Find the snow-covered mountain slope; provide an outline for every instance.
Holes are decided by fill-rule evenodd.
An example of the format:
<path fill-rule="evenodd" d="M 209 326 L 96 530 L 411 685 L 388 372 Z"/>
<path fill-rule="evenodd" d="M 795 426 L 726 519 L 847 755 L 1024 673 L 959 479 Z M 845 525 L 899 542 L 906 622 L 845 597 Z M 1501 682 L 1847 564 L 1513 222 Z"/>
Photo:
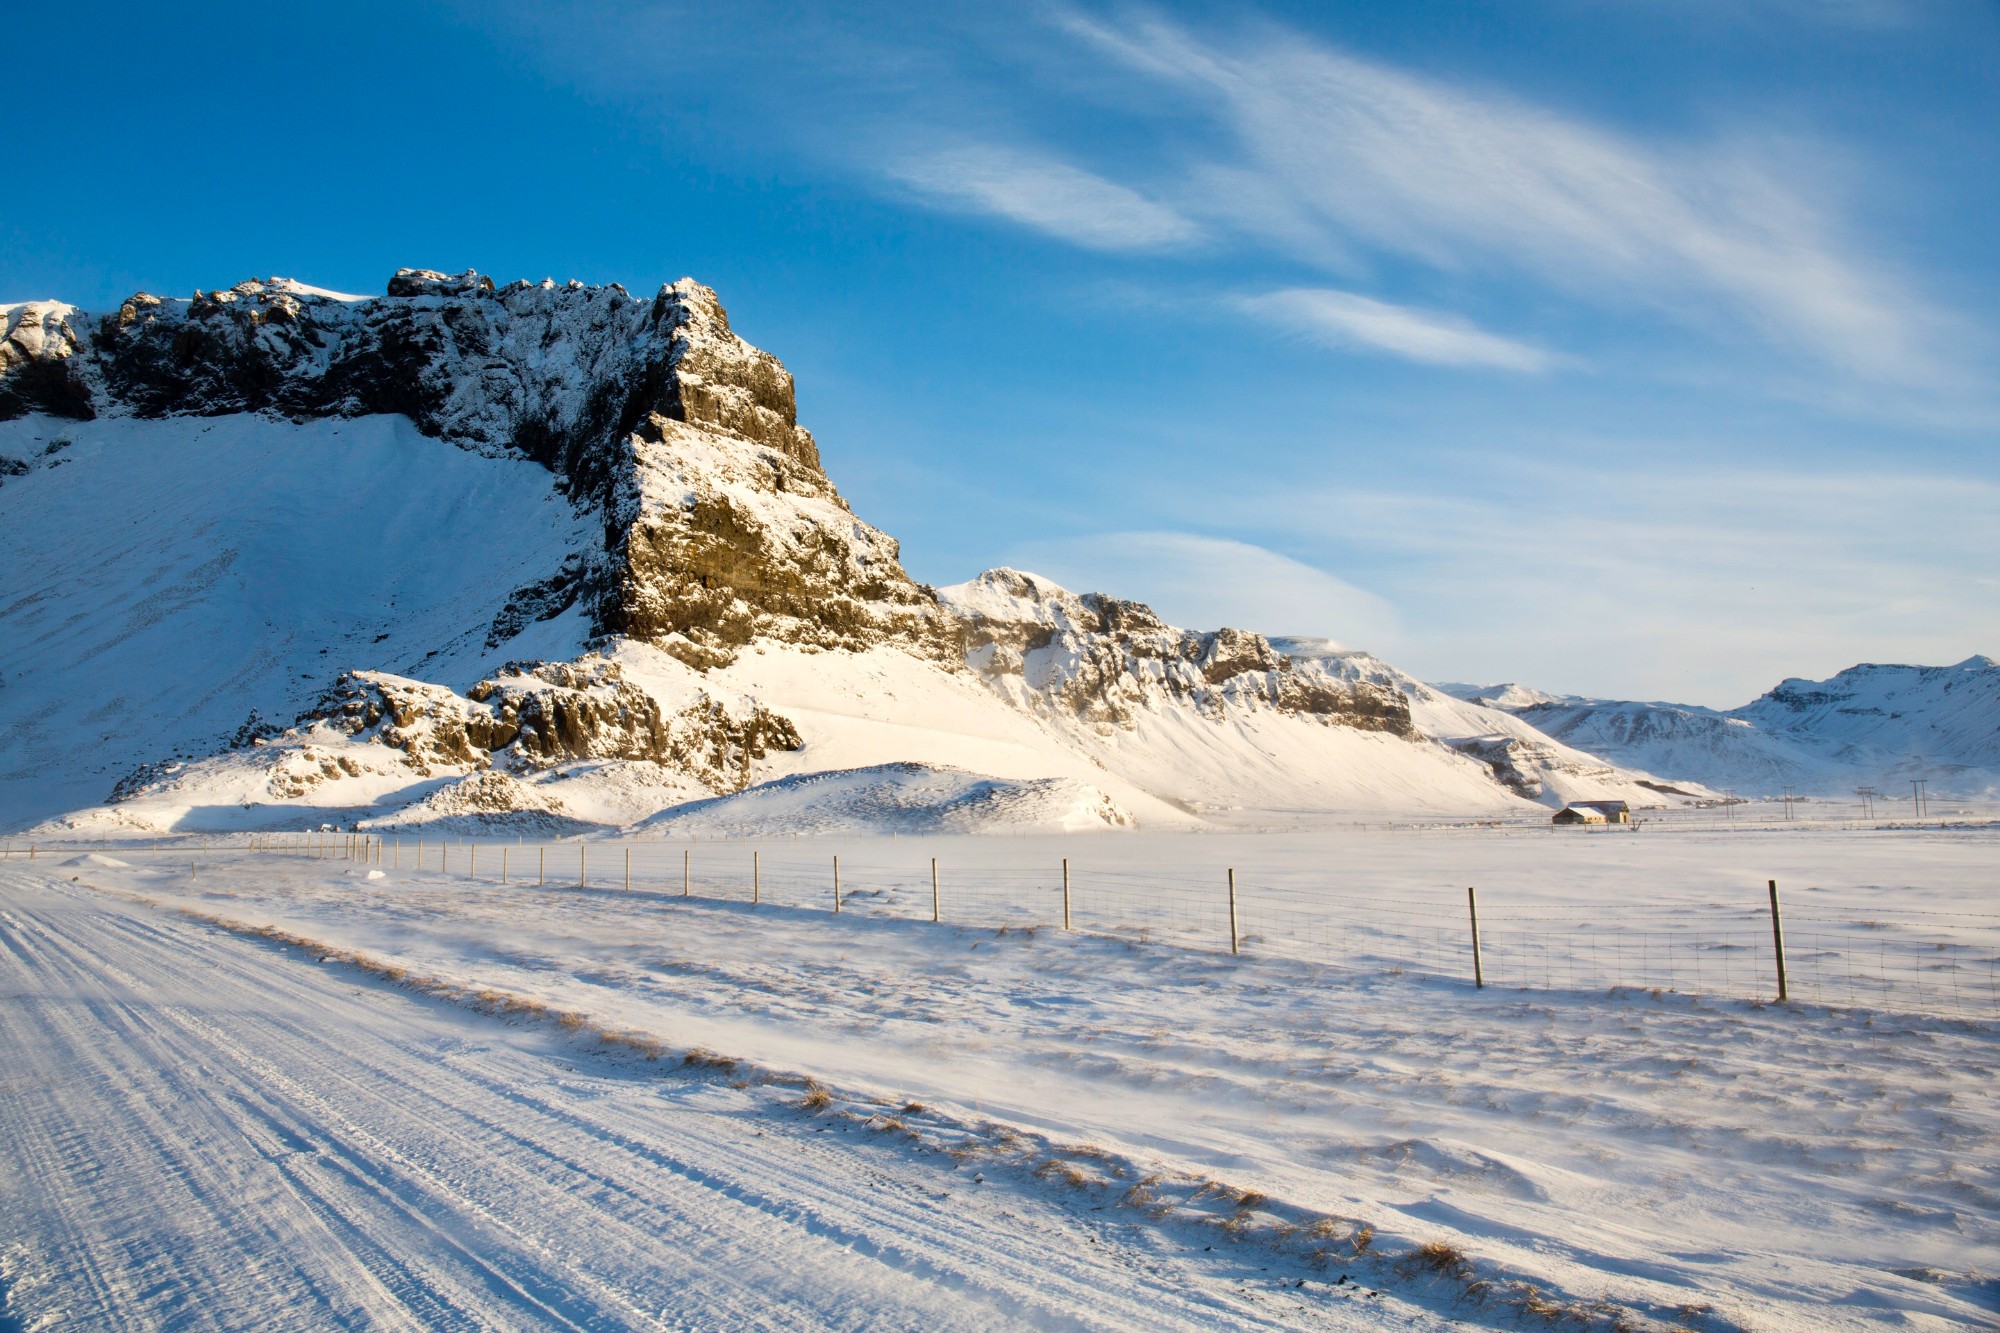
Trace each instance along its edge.
<path fill-rule="evenodd" d="M 93 316 L 53 302 L 5 307 L 0 350 L 0 420 L 38 413 L 60 418 L 225 416 L 253 412 L 297 422 L 387 414 L 404 415 L 420 433 L 484 455 L 540 462 L 602 537 L 521 590 L 524 616 L 579 603 L 598 632 L 646 637 L 703 664 L 721 660 L 756 637 L 856 647 L 889 636 L 945 660 L 957 657 L 950 626 L 899 566 L 895 541 L 855 519 L 823 473 L 813 437 L 797 425 L 793 382 L 778 360 L 738 339 L 713 291 L 684 278 L 645 302 L 616 286 L 517 282 L 501 289 L 480 275 L 401 270 L 380 298 L 333 298 L 284 279 L 253 280 L 183 300 L 136 294 L 113 315 Z"/>
<path fill-rule="evenodd" d="M 1581 755 L 1559 783 L 1520 779 L 1509 761 L 1465 749 L 1460 719 L 1419 714 L 1404 685 L 1432 693 L 1382 663 L 1371 675 L 1337 654 L 1289 651 L 1289 642 L 1231 630 L 1200 634 L 1168 626 L 1143 605 L 1095 594 L 1079 596 L 1031 574 L 1002 569 L 937 594 L 967 625 L 968 663 L 992 690 L 1074 749 L 1164 797 L 1211 818 L 1312 811 L 1518 811 L 1520 800 L 1584 795 L 1662 804 L 1667 794 L 1639 788 L 1626 776 Z M 1508 719 L 1524 748 L 1547 741 Z"/>
<path fill-rule="evenodd" d="M 39 416 L 0 424 L 0 454 L 31 465 L 0 484 L 0 822 L 15 824 L 103 801 L 136 765 L 205 754 L 271 724 L 288 725 L 352 665 L 469 684 L 496 653 L 485 646 L 514 589 L 539 577 L 592 536 L 545 469 L 526 460 L 484 457 L 423 439 L 400 416 L 288 423 L 235 414 L 207 419 L 59 421 Z M 567 657 L 578 651 L 586 628 L 575 610 L 512 635 L 507 650 L 522 656 Z"/>
<path fill-rule="evenodd" d="M 1322 639 L 1280 638 L 1271 642 L 1296 663 L 1312 665 L 1331 676 L 1392 691 L 1406 702 L 1414 728 L 1489 766 L 1495 777 L 1521 793 L 1557 808 L 1573 800 L 1624 800 L 1635 806 L 1656 806 L 1673 797 L 1709 799 L 1716 795 L 1695 784 L 1666 782 L 1640 767 L 1616 767 L 1589 753 L 1556 740 L 1504 708 L 1458 698 L 1441 687 L 1432 687 L 1363 651 L 1346 650 Z"/>
<path fill-rule="evenodd" d="M 939 594 L 903 573 L 894 540 L 855 517 L 824 473 L 782 364 L 735 336 L 714 293 L 687 279 L 639 301 L 621 288 L 516 284 L 405 269 L 381 298 L 345 297 L 277 278 L 175 301 L 139 294 L 108 316 L 51 303 L 4 307 L 0 382 L 0 822 L 16 826 L 110 802 L 79 820 L 145 828 L 336 821 L 402 825 L 467 820 L 573 830 L 629 826 L 677 807 L 808 774 L 918 763 L 1041 792 L 1149 826 L 1365 812 L 1492 813 L 1529 810 L 1525 796 L 1623 795 L 1631 784 L 1518 733 L 1496 753 L 1465 742 L 1473 729 L 1392 681 L 1278 650 L 1258 634 L 1173 628 L 1142 606 L 1000 570 Z M 794 821 L 798 810 L 759 796 L 726 807 Z M 1018 801 L 956 806 L 1007 825 Z"/>
<path fill-rule="evenodd" d="M 2000 662 L 1977 655 L 1950 667 L 1860 664 L 1821 682 L 1790 678 L 1748 705 L 1725 711 L 1676 704 L 1597 700 L 1519 692 L 1519 687 L 1453 687 L 1569 743 L 1620 763 L 1743 793 L 1773 794 L 1789 786 L 1802 793 L 1844 795 L 1863 784 L 1906 795 L 1911 778 L 1926 778 L 1934 794 L 1984 795 L 2000 787 Z"/>

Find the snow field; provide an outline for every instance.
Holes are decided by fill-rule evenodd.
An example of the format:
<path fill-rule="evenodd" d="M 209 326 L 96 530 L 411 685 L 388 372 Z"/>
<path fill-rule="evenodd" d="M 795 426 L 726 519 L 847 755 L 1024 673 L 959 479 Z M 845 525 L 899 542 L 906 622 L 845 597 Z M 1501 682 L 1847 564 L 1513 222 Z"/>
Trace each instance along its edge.
<path fill-rule="evenodd" d="M 1917 889 L 1979 948 L 1993 835 L 1738 835 L 1565 839 L 1474 831 L 1279 838 L 1177 837 L 816 842 L 854 887 L 840 916 L 808 903 L 801 850 L 706 842 L 665 849 L 623 889 L 621 848 L 564 844 L 593 886 L 484 884 L 432 865 L 371 880 L 360 864 L 264 857 L 218 860 L 213 869 L 84 867 L 68 871 L 92 882 L 353 950 L 410 972 L 587 1016 L 600 1027 L 817 1077 L 842 1105 L 922 1103 L 945 1126 L 1003 1126 L 1059 1144 L 1087 1144 L 1162 1182 L 1216 1180 L 1271 1202 L 1241 1225 L 1275 1231 L 1294 1216 L 1371 1226 L 1388 1255 L 1436 1240 L 1472 1255 L 1475 1280 L 1528 1283 L 1572 1309 L 1605 1299 L 1665 1325 L 1817 1329 L 1924 1323 L 1981 1327 L 1992 1318 L 1995 1208 L 1994 1022 L 1924 1013 L 1626 991 L 1522 989 L 1504 972 L 1483 991 L 1388 962 L 1359 929 L 1355 954 L 1336 967 L 1260 936 L 1252 907 L 1242 957 L 1139 938 L 970 925 L 972 868 L 1071 858 L 1074 895 L 1082 862 L 1141 853 L 1157 868 L 1238 864 L 1240 881 L 1343 867 L 1347 881 L 1417 906 L 1478 866 L 1497 915 L 1586 904 L 1601 915 L 1642 882 L 1666 890 L 1761 891 L 1761 875 L 1796 883 L 1812 911 L 1847 916 Z M 944 927 L 928 921 L 929 866 L 938 856 Z M 1452 1314 L 1493 1321 L 1520 1306 L 1465 1306 L 1461 1283 Z M 757 853 L 757 906 L 737 861 Z M 681 852 L 697 897 L 678 897 Z M 903 878 L 879 885 L 871 865 Z"/>
<path fill-rule="evenodd" d="M 0 818 L 18 824 L 102 802 L 116 782 L 144 759 L 212 753 L 253 714 L 287 725 L 346 669 L 363 663 L 468 686 L 492 657 L 483 641 L 512 589 L 549 573 L 588 532 L 542 468 L 523 460 L 486 458 L 421 437 L 405 418 L 384 416 L 291 424 L 241 415 L 181 420 L 27 418 L 0 424 L 0 453 L 39 460 L 35 472 L 5 486 L 0 555 L 11 595 L 0 616 Z M 516 657 L 573 655 L 579 633 L 574 614 L 535 625 L 505 648 Z M 247 781 L 206 794 L 192 813 L 196 822 L 240 819 L 242 801 L 271 799 L 260 783 Z M 363 804 L 406 784 L 380 778 L 358 785 Z"/>
<path fill-rule="evenodd" d="M 1467 983 L 1474 979 L 1470 888 L 1477 892 L 1480 975 L 1491 986 L 1582 992 L 1621 988 L 1751 1000 L 1777 998 L 1777 971 L 1768 884 L 1779 880 L 1789 999 L 1805 1002 L 2000 1020 L 2000 910 L 1980 888 L 2000 829 L 1664 830 L 1567 831 L 1534 827 L 1354 830 L 1313 834 L 1103 837 L 732 837 L 703 819 L 682 817 L 654 837 L 617 841 L 543 842 L 400 834 L 382 838 L 381 867 L 433 871 L 463 883 L 613 886 L 832 912 L 837 869 L 842 911 L 986 927 L 1062 926 L 1225 953 L 1237 949 L 1368 972 L 1403 971 Z M 257 843 L 345 854 L 339 833 Z M 237 840 L 215 854 L 232 857 L 252 843 Z"/>
<path fill-rule="evenodd" d="M 14 869 L 0 870 L 0 1032 L 10 1064 L 0 1171 L 0 1323 L 9 1329 L 632 1328 L 1030 1329 L 1443 1328 L 1447 1321 L 1390 1292 L 1375 1298 L 1265 1249 L 1184 1243 L 999 1163 L 983 1171 L 856 1116 L 808 1110 L 797 1080 L 765 1081 L 717 1056 L 695 1067 L 571 1035 L 564 1022 L 490 1018 L 313 951 L 233 936 L 212 926 Z"/>

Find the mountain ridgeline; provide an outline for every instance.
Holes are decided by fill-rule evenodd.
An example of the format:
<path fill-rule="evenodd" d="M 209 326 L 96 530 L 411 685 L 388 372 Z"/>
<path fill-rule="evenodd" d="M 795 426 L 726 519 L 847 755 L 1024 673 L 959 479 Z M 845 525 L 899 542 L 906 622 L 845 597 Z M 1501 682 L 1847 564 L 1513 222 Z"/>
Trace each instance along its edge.
<path fill-rule="evenodd" d="M 117 772 L 119 804 L 159 802 L 217 782 L 222 755 L 262 748 L 267 775 L 239 805 L 310 798 L 383 816 L 439 772 L 507 774 L 581 794 L 623 764 L 612 823 L 810 768 L 819 749 L 852 757 L 858 746 L 792 723 L 782 710 L 854 711 L 830 692 L 879 690 L 908 714 L 912 692 L 979 712 L 972 751 L 1053 756 L 1008 778 L 1098 782 L 1157 818 L 1180 817 L 1215 793 L 1282 805 L 1275 765 L 1319 765 L 1319 804 L 1339 806 L 1338 791 L 1378 792 L 1367 766 L 1398 775 L 1379 791 L 1414 793 L 1417 805 L 1487 806 L 1521 799 L 1482 765 L 1419 731 L 1400 690 L 1279 651 L 1258 633 L 1179 630 L 1137 603 L 1065 590 L 1007 569 L 941 592 L 907 576 L 895 540 L 855 516 L 824 471 L 813 435 L 798 424 L 793 379 L 777 359 L 738 338 L 714 292 L 687 279 L 640 299 L 617 285 L 494 283 L 480 274 L 401 270 L 381 297 L 353 298 L 273 277 L 177 299 L 142 293 L 101 315 L 52 301 L 0 307 L 0 503 L 110 487 L 143 448 L 174 448 L 179 476 L 201 471 L 212 422 L 277 468 L 312 467 L 294 446 L 309 438 L 323 451 L 396 419 L 434 443 L 385 444 L 379 484 L 287 521 L 334 532 L 419 501 L 385 474 L 418 469 L 422 486 L 444 486 L 435 447 L 542 470 L 565 512 L 542 532 L 476 533 L 486 554 L 424 547 L 421 532 L 382 587 L 404 588 L 419 564 L 471 565 L 440 618 L 414 622 L 399 603 L 345 607 L 344 637 L 298 663 L 265 642 L 228 673 L 191 656 L 185 728 L 79 736 L 74 743 Z M 247 512 L 179 527 L 136 509 L 132 527 L 161 521 L 208 604 L 248 585 L 241 554 L 274 517 Z M 90 715 L 54 684 L 62 661 L 24 660 L 13 673 L 43 692 L 1 692 L 0 762 L 61 753 L 61 717 Z M 10 610 L 21 645 L 70 643 L 78 632 L 50 618 L 51 599 L 89 600 L 55 561 L 43 585 Z M 1153 781 L 1157 754 L 1184 754 L 1183 727 L 1222 765 L 1215 773 Z M 109 634 L 69 651 L 112 673 L 133 636 Z M 251 721 L 201 727 L 234 691 L 256 703 Z M 869 761 L 912 762 L 888 728 L 858 750 Z M 877 674 L 844 688 L 830 662 L 873 654 Z M 140 639 L 169 632 L 134 593 L 126 610 Z M 773 683 L 774 662 L 819 655 L 815 672 Z M 481 560 L 520 569 L 501 586 L 480 581 Z M 479 788 L 482 814 L 512 789 L 488 779 Z M 922 669 L 900 693 L 881 675 Z M 927 754 L 958 755 L 925 729 Z M 48 530 L 42 556 L 75 534 Z M 448 487 L 425 503 L 459 507 Z M 300 645 L 309 631 L 272 622 Z"/>

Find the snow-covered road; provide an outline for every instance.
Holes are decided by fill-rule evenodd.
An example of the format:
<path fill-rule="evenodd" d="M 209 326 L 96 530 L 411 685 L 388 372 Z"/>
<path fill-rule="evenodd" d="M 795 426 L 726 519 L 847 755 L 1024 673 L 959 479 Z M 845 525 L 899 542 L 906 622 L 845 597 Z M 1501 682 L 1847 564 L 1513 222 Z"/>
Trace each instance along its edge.
<path fill-rule="evenodd" d="M 689 1327 L 1436 1327 L 1446 1321 L 1395 1298 L 1350 1294 L 1266 1254 L 1261 1262 L 1032 1185 L 979 1184 L 947 1157 L 922 1157 L 858 1126 L 791 1112 L 745 1080 L 578 1054 L 540 1026 L 512 1026 L 302 954 L 31 872 L 0 871 L 0 1049 L 6 1052 L 0 1169 L 0 1328 Z"/>

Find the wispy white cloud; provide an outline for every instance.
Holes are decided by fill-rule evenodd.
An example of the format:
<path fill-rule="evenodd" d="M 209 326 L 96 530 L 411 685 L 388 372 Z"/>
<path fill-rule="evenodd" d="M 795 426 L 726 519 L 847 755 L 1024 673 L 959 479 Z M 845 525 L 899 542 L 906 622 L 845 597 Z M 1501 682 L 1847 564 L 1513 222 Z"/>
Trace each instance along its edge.
<path fill-rule="evenodd" d="M 1387 303 L 1345 291 L 1323 288 L 1294 288 L 1237 298 L 1234 303 L 1242 312 L 1279 323 L 1310 339 L 1333 347 L 1374 349 L 1413 360 L 1440 365 L 1489 367 L 1529 373 L 1547 370 L 1557 359 L 1545 350 L 1482 330 L 1455 316 Z"/>
<path fill-rule="evenodd" d="M 1169 205 L 1051 156 L 995 146 L 973 146 L 907 158 L 889 167 L 892 176 L 931 200 L 951 208 L 996 215 L 1080 246 L 1107 250 L 1154 250 L 1182 246 L 1202 238 L 1202 229 Z"/>
<path fill-rule="evenodd" d="M 1822 210 L 1745 147 L 1649 145 L 1499 92 L 1444 83 L 1336 51 L 1286 29 L 1222 44 L 1158 18 L 1120 26 L 1071 18 L 1068 27 L 1119 63 L 1199 97 L 1234 137 L 1234 152 L 1187 163 L 1185 210 L 1308 259 L 1358 245 L 1458 272 L 1504 266 L 1614 308 L 1637 301 L 1700 320 L 1722 312 L 1819 359 L 1881 380 L 1921 380 L 1933 373 L 1925 337 L 1932 313 L 1846 246 Z"/>
<path fill-rule="evenodd" d="M 1105 533 L 1027 543 L 1010 550 L 1006 563 L 1035 571 L 1075 591 L 1104 591 L 1147 603 L 1171 623 L 1197 629 L 1233 627 L 1271 634 L 1324 637 L 1345 643 L 1392 648 L 1398 634 L 1396 613 L 1382 599 L 1319 569 L 1258 545 L 1184 532 L 1142 531 Z"/>

